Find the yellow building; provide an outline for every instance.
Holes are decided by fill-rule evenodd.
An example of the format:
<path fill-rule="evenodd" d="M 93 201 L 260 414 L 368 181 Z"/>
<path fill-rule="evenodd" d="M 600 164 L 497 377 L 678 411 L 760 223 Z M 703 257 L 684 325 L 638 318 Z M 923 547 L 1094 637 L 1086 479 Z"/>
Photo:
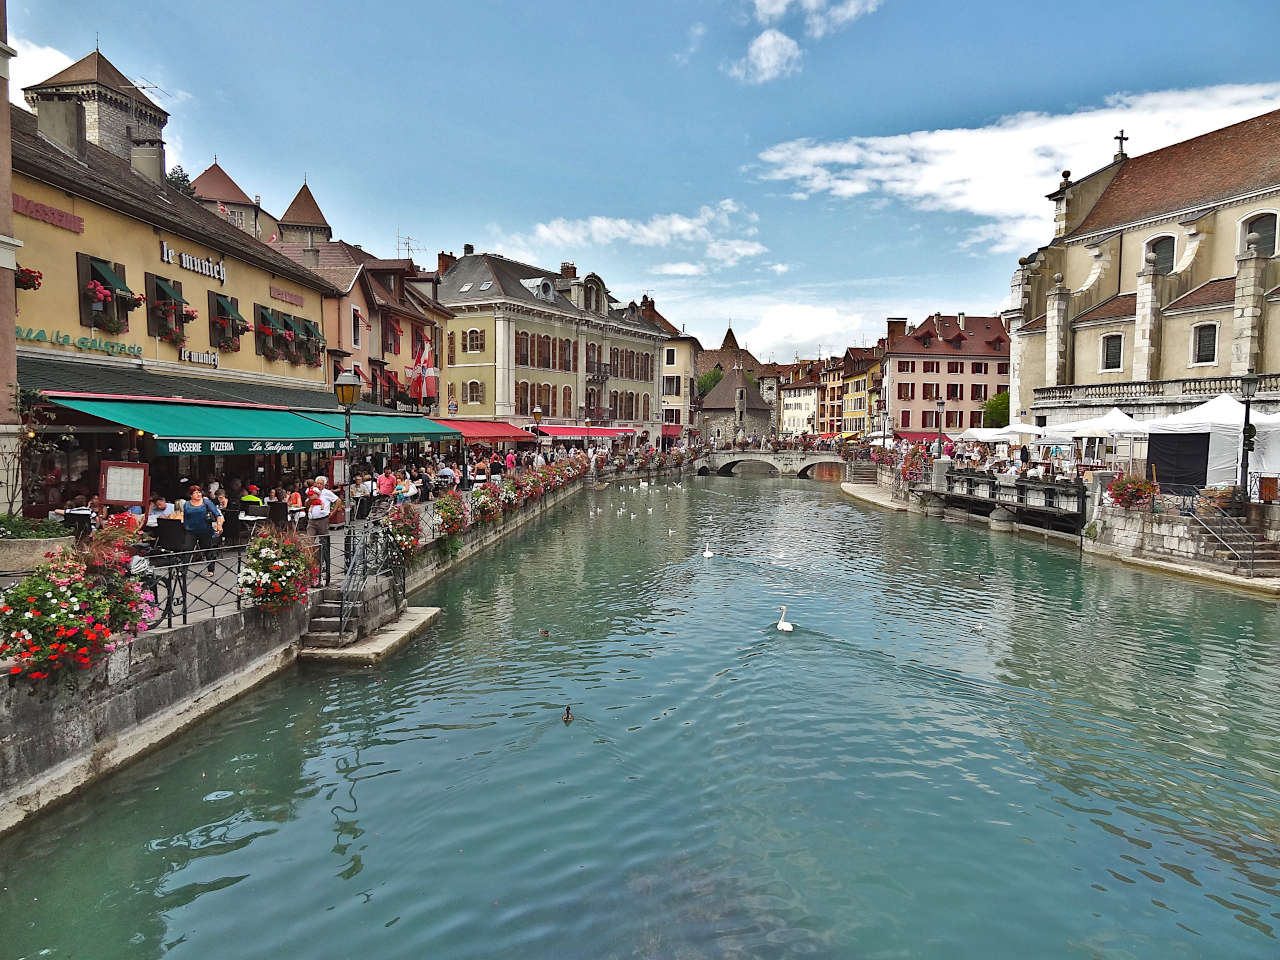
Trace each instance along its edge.
<path fill-rule="evenodd" d="M 1049 199 L 1055 204 L 1055 232 L 1044 247 L 1021 259 L 1012 279 L 1011 308 L 1002 315 L 1011 334 L 1011 418 L 1051 425 L 1095 416 L 1115 405 L 1142 419 L 1181 411 L 1221 392 L 1240 394 L 1240 376 L 1252 370 L 1261 376 L 1257 402 L 1264 411 L 1280 409 L 1280 271 L 1276 240 L 1280 185 L 1272 160 L 1280 149 L 1280 110 L 1133 158 L 1121 148 L 1110 165 L 1074 180 L 1068 170 Z"/>

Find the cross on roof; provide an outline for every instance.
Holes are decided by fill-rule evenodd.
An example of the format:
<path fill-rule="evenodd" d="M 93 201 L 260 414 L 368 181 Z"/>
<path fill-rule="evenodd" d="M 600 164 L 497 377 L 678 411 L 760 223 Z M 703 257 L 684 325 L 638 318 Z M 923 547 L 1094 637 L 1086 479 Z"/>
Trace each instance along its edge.
<path fill-rule="evenodd" d="M 1124 145 L 1127 140 L 1132 138 L 1125 136 L 1123 128 L 1122 128 L 1117 136 L 1112 139 L 1117 139 L 1119 146 L 1118 155 L 1125 155 Z"/>

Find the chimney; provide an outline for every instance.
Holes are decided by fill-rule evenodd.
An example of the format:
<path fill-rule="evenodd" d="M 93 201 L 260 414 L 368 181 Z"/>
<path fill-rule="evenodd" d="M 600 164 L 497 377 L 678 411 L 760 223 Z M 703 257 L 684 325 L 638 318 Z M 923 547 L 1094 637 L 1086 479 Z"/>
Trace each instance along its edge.
<path fill-rule="evenodd" d="M 254 198 L 254 204 L 257 208 L 261 206 L 261 199 L 260 194 L 255 193 Z"/>
<path fill-rule="evenodd" d="M 319 250 L 317 247 L 309 246 L 302 250 L 302 266 L 309 268 L 318 268 L 319 264 Z"/>
<path fill-rule="evenodd" d="M 887 331 L 889 340 L 906 335 L 907 329 L 907 322 L 906 318 L 887 318 Z"/>
<path fill-rule="evenodd" d="M 86 120 L 83 102 L 75 98 L 42 100 L 38 105 L 37 120 L 37 128 L 39 133 L 83 161 L 87 155 L 87 143 Z"/>
<path fill-rule="evenodd" d="M 464 256 L 469 256 L 474 255 L 475 251 L 474 245 L 470 243 L 465 243 L 463 248 L 464 250 Z"/>
<path fill-rule="evenodd" d="M 574 261 L 562 261 L 560 270 L 561 276 L 567 279 L 577 279 L 577 270 Z"/>
<path fill-rule="evenodd" d="M 163 141 L 157 138 L 147 138 L 145 139 L 135 139 L 131 148 L 130 163 L 134 171 L 160 184 L 164 184 L 166 180 L 165 152 Z"/>
<path fill-rule="evenodd" d="M 442 278 L 458 261 L 452 252 L 447 254 L 441 250 L 438 254 L 437 275 Z"/>
<path fill-rule="evenodd" d="M 960 331 L 967 332 L 966 320 L 966 316 L 964 312 L 959 312 L 957 316 L 957 321 Z"/>

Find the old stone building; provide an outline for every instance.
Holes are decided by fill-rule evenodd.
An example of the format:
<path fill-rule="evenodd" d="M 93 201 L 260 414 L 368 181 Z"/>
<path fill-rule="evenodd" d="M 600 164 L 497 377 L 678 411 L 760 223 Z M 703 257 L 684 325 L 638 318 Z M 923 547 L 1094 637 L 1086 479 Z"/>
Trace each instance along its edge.
<path fill-rule="evenodd" d="M 702 434 L 709 440 L 721 445 L 754 436 L 767 436 L 772 432 L 772 410 L 740 364 L 735 364 L 702 401 Z"/>
<path fill-rule="evenodd" d="M 1122 146 L 1110 165 L 1077 179 L 1065 170 L 1057 190 L 1047 196 L 1055 208 L 1055 232 L 1049 243 L 1020 260 L 1012 278 L 1010 307 L 1003 315 L 1012 336 L 1011 416 L 1048 425 L 1091 416 L 1115 405 L 1141 419 L 1182 411 L 1220 392 L 1240 393 L 1240 376 L 1252 370 L 1262 376 L 1257 400 L 1262 410 L 1280 409 L 1280 285 L 1280 262 L 1276 258 L 1277 216 L 1280 212 L 1280 110 L 1142 155 L 1130 158 Z"/>
<path fill-rule="evenodd" d="M 219 164 L 215 155 L 214 162 L 192 181 L 191 185 L 196 198 L 201 204 L 248 234 L 266 242 L 275 242 L 279 239 L 277 219 L 261 208 L 261 199 L 256 193 L 252 199 L 225 171 Z"/>
<path fill-rule="evenodd" d="M 313 248 L 332 239 L 332 229 L 320 209 L 305 180 L 302 186 L 278 221 L 279 231 L 279 241 L 287 243 L 298 243 L 309 248 Z"/>

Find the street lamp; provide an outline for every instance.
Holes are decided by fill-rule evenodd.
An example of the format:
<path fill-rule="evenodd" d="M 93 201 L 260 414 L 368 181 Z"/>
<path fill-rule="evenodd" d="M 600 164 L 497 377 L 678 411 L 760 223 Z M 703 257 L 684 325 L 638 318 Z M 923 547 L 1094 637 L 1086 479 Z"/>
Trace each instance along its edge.
<path fill-rule="evenodd" d="M 1242 498 L 1246 508 L 1250 500 L 1249 477 L 1249 454 L 1254 446 L 1256 430 L 1250 423 L 1251 402 L 1257 391 L 1260 378 L 1251 368 L 1241 379 L 1241 391 L 1245 405 L 1242 439 L 1241 474 Z"/>
<path fill-rule="evenodd" d="M 590 417 L 585 418 L 585 427 L 586 435 L 584 439 L 584 452 L 589 453 L 589 445 L 591 421 Z M 593 464 L 594 466 L 594 459 Z"/>
<path fill-rule="evenodd" d="M 351 465 L 353 457 L 351 439 L 351 410 L 359 400 L 361 391 L 361 379 L 353 372 L 344 371 L 336 376 L 334 382 L 334 394 L 337 401 L 344 411 L 345 458 L 346 468 L 344 495 L 344 504 L 346 519 L 344 562 L 349 562 L 353 552 L 351 548 L 351 538 L 354 525 L 354 518 L 352 500 Z M 328 538 L 326 536 L 325 547 L 327 553 L 328 547 Z"/>
<path fill-rule="evenodd" d="M 937 412 L 937 417 L 938 437 L 937 441 L 938 449 L 938 456 L 942 455 L 943 446 L 942 441 L 942 431 L 943 415 L 945 407 L 945 400 L 940 396 L 936 399 Z"/>

